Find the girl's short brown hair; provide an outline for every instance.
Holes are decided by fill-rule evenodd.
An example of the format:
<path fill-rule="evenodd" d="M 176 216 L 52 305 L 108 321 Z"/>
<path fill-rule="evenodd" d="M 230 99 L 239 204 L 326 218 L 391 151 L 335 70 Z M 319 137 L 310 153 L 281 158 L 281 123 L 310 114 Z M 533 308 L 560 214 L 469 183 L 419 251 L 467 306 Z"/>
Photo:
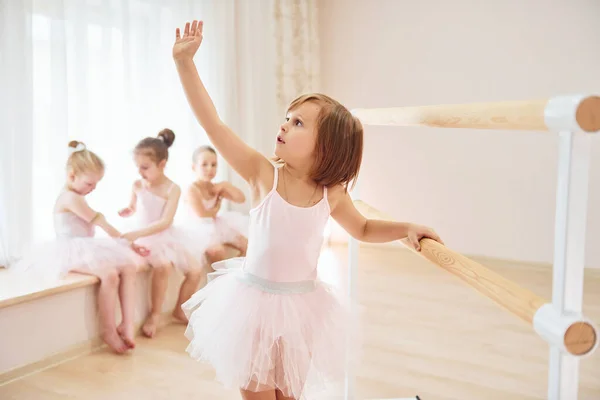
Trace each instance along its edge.
<path fill-rule="evenodd" d="M 287 112 L 291 111 L 306 102 L 313 102 L 322 106 L 317 119 L 317 135 L 315 147 L 315 161 L 310 174 L 312 179 L 320 185 L 331 187 L 341 184 L 347 189 L 354 186 L 359 173 L 362 160 L 363 146 L 363 127 L 359 119 L 354 116 L 347 108 L 337 101 L 326 95 L 318 93 L 301 95 L 289 104 Z"/>
<path fill-rule="evenodd" d="M 148 137 L 140 141 L 136 146 L 134 150 L 135 154 L 141 154 L 149 157 L 157 164 L 163 160 L 168 160 L 168 150 L 175 140 L 175 134 L 171 129 L 165 128 L 158 133 L 157 137 Z"/>

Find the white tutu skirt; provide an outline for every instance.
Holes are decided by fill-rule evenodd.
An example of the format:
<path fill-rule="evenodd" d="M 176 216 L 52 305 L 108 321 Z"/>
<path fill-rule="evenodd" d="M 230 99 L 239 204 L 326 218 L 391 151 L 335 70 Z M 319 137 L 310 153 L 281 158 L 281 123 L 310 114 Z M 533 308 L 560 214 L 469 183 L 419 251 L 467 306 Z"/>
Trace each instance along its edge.
<path fill-rule="evenodd" d="M 72 238 L 59 238 L 33 247 L 29 253 L 10 268 L 17 272 L 30 272 L 44 278 L 58 278 L 63 276 L 68 272 L 75 269 L 88 271 L 94 273 L 101 273 L 102 269 L 126 266 L 133 266 L 137 267 L 145 264 L 145 260 L 131 249 L 127 241 L 121 239 L 84 237 L 74 237 Z"/>
<path fill-rule="evenodd" d="M 240 213 L 231 211 L 232 212 L 222 212 L 214 220 L 215 239 L 221 243 L 230 243 L 235 241 L 238 236 L 248 237 L 249 225 L 249 217 Z"/>
<path fill-rule="evenodd" d="M 252 282 L 257 278 L 249 279 L 247 274 L 231 263 L 240 264 L 240 258 L 214 264 L 217 271 L 207 285 L 181 306 L 190 320 L 185 335 L 190 341 L 186 350 L 193 359 L 211 363 L 216 372 L 217 379 L 229 388 L 240 388 L 253 391 L 279 389 L 285 396 L 297 398 L 325 389 L 328 383 L 343 379 L 346 362 L 346 340 L 351 338 L 355 326 L 348 305 L 325 284 L 317 281 L 310 291 L 294 292 L 293 288 L 285 293 L 269 290 Z"/>
<path fill-rule="evenodd" d="M 215 218 L 201 218 L 194 216 L 189 217 L 187 221 L 183 222 L 176 227 L 177 231 L 177 235 L 190 251 L 194 258 L 198 260 L 204 260 L 206 250 L 211 247 L 223 244 L 234 244 L 238 243 L 240 237 L 247 237 L 249 220 L 248 217 L 236 212 L 225 212 Z"/>
<path fill-rule="evenodd" d="M 150 251 L 149 255 L 145 257 L 149 264 L 154 267 L 168 266 L 172 264 L 181 271 L 185 272 L 192 268 L 201 265 L 203 259 L 197 259 L 192 255 L 195 251 L 195 246 L 184 231 L 173 226 L 165 230 L 155 234 L 137 239 L 135 243 L 145 247 Z"/>

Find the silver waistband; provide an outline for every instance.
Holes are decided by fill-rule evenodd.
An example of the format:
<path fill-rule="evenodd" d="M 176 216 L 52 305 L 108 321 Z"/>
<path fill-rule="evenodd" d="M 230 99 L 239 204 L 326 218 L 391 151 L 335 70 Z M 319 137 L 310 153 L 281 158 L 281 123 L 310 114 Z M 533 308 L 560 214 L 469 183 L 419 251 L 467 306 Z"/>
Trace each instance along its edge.
<path fill-rule="evenodd" d="M 242 281 L 257 287 L 261 290 L 269 293 L 278 294 L 300 294 L 314 291 L 318 283 L 314 280 L 290 282 L 279 282 L 267 280 L 245 271 L 240 271 L 236 277 Z"/>

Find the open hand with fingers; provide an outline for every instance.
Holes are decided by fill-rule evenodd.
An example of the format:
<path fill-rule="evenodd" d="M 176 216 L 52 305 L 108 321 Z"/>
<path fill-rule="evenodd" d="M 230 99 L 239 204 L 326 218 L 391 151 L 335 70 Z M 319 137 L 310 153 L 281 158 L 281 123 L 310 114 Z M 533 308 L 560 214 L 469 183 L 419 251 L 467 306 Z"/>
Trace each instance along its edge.
<path fill-rule="evenodd" d="M 202 41 L 203 26 L 203 22 L 201 21 L 194 20 L 191 25 L 187 22 L 182 35 L 179 28 L 176 29 L 176 39 L 173 48 L 173 58 L 176 60 L 191 59 L 197 51 Z"/>

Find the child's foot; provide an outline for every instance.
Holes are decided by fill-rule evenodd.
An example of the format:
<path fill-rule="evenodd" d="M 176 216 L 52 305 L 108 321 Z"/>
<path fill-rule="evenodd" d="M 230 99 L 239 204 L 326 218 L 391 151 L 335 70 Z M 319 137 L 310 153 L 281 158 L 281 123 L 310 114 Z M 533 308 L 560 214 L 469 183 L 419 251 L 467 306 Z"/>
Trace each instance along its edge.
<path fill-rule="evenodd" d="M 187 324 L 189 321 L 183 310 L 182 311 L 181 307 L 176 307 L 173 312 L 172 315 L 177 321 L 183 323 Z"/>
<path fill-rule="evenodd" d="M 116 331 L 112 331 L 102 334 L 102 338 L 107 345 L 113 349 L 116 353 L 121 354 L 125 353 L 128 349 L 128 345 L 124 342 Z"/>
<path fill-rule="evenodd" d="M 129 348 L 131 349 L 135 348 L 135 334 L 133 325 L 130 324 L 126 325 L 123 321 L 117 328 L 118 333 Z"/>
<path fill-rule="evenodd" d="M 150 314 L 144 324 L 142 328 L 142 330 L 145 336 L 151 338 L 155 335 L 157 328 L 159 320 L 159 315 L 157 314 Z"/>

